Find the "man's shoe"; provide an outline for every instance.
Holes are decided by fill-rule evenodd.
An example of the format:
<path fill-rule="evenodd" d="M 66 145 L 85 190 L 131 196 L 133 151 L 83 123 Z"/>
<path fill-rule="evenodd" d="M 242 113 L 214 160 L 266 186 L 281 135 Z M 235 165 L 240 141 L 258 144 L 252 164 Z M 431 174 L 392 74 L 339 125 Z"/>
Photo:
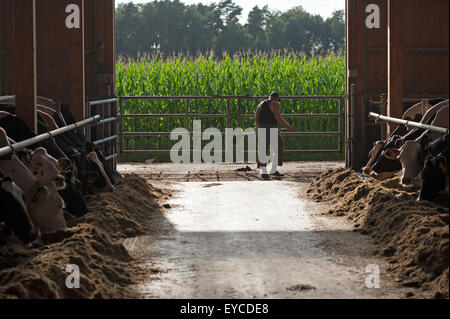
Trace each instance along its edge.
<path fill-rule="evenodd" d="M 279 177 L 284 177 L 285 175 L 286 174 L 282 174 L 277 171 L 275 173 L 269 174 L 271 175 Z"/>
<path fill-rule="evenodd" d="M 261 175 L 262 179 L 266 180 L 270 180 L 270 175 L 268 174 L 263 174 Z"/>

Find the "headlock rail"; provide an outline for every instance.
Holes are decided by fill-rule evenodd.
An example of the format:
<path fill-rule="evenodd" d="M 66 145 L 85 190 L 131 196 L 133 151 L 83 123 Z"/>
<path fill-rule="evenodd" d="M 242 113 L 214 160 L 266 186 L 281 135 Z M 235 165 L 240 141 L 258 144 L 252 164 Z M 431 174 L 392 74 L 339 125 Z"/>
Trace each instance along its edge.
<path fill-rule="evenodd" d="M 6 147 L 0 148 L 0 158 L 7 156 L 15 152 L 32 145 L 46 140 L 75 129 L 80 128 L 89 124 L 95 124 L 100 120 L 100 115 L 96 115 L 86 119 L 73 124 L 67 125 L 67 126 L 56 129 L 49 132 L 38 135 L 32 138 L 21 141 Z"/>
<path fill-rule="evenodd" d="M 384 121 L 398 124 L 417 128 L 424 129 L 441 133 L 449 135 L 449 128 L 445 128 L 429 125 L 424 124 L 412 121 L 395 118 L 386 116 L 372 112 L 369 112 L 369 117 L 375 118 L 376 121 Z"/>

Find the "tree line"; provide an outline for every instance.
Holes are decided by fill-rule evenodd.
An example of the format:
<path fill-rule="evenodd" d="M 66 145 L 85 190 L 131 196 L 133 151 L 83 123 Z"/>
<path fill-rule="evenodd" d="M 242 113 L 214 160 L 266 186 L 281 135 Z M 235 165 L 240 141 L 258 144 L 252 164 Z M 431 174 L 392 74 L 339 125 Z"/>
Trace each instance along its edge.
<path fill-rule="evenodd" d="M 323 54 L 331 51 L 338 52 L 345 49 L 345 31 L 344 12 L 340 10 L 334 12 L 330 18 L 324 19 L 319 15 L 312 15 L 299 6 L 284 12 L 270 10 L 267 6 L 261 7 L 255 6 L 249 13 L 245 25 L 239 22 L 243 9 L 231 0 L 225 0 L 207 5 L 201 3 L 189 5 L 184 4 L 178 0 L 157 0 L 143 4 L 128 3 L 119 5 L 116 10 L 116 47 L 118 55 L 127 56 L 135 58 L 140 54 L 160 54 L 164 55 L 209 53 L 213 51 L 216 55 L 229 54 L 245 51 L 289 51 L 302 52 L 308 55 Z"/>

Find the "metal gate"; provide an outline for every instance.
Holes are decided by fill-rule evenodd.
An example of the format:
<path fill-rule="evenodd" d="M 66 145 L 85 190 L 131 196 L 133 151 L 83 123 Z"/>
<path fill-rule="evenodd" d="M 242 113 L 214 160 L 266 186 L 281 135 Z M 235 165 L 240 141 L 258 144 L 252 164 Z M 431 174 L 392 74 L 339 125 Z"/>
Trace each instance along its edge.
<path fill-rule="evenodd" d="M 231 128 L 231 123 L 234 118 L 237 122 L 237 126 L 240 128 L 244 119 L 253 117 L 254 114 L 242 113 L 242 103 L 247 100 L 254 101 L 260 101 L 268 97 L 245 95 L 226 96 L 215 95 L 211 96 L 119 96 L 120 119 L 118 136 L 119 148 L 119 154 L 169 154 L 171 150 L 166 150 L 148 149 L 144 150 L 124 149 L 124 137 L 137 136 L 170 136 L 171 132 L 144 132 L 124 131 L 124 118 L 140 118 L 159 119 L 176 118 L 185 120 L 185 128 L 189 130 L 190 119 L 217 118 L 221 118 L 226 120 L 227 126 Z M 305 114 L 295 113 L 281 114 L 286 118 L 334 118 L 338 120 L 338 131 L 302 132 L 281 132 L 281 136 L 338 136 L 338 141 L 335 149 L 311 149 L 307 150 L 299 149 L 290 149 L 283 151 L 287 154 L 292 153 L 312 153 L 335 154 L 342 154 L 345 142 L 344 129 L 344 96 L 286 96 L 280 98 L 283 100 L 329 100 L 337 102 L 338 106 L 338 113 L 332 113 Z M 183 113 L 170 114 L 166 113 L 158 113 L 130 114 L 126 112 L 127 102 L 132 101 L 175 100 L 184 102 L 184 108 Z M 191 102 L 196 100 L 222 100 L 225 104 L 225 112 L 212 114 L 196 113 L 191 113 Z"/>

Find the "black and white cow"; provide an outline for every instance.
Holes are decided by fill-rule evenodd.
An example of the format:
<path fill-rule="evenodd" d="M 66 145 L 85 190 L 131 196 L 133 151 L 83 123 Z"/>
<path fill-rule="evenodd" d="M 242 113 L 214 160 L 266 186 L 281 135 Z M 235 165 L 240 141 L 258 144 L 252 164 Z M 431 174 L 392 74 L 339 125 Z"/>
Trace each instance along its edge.
<path fill-rule="evenodd" d="M 440 153 L 436 156 L 429 156 L 426 158 L 422 174 L 422 181 L 420 191 L 418 198 L 419 201 L 425 200 L 429 201 L 433 201 L 440 191 L 446 190 L 448 196 L 449 186 L 449 151 L 450 149 L 447 143 L 447 147 Z"/>
<path fill-rule="evenodd" d="M 26 202 L 24 193 L 9 176 L 5 176 L 0 171 L 0 201 L 1 205 L 0 214 L 0 223 L 2 225 L 0 233 L 9 237 L 11 236 L 15 236 L 24 243 L 28 243 L 38 239 L 40 235 L 29 216 L 28 213 L 25 202 Z"/>
<path fill-rule="evenodd" d="M 404 136 L 396 135 L 391 135 L 386 142 L 382 141 L 376 142 L 369 154 L 369 161 L 363 169 L 363 172 L 377 179 L 382 180 L 393 176 L 402 169 L 401 163 L 399 159 L 396 159 L 395 153 L 390 150 L 393 149 L 398 149 L 407 141 L 419 140 L 426 130 L 424 129 L 414 128 Z M 434 106 L 427 111 L 422 119 L 421 123 L 430 125 L 445 126 L 442 119 L 447 117 L 442 115 L 446 112 L 448 112 L 449 100 L 446 100 Z M 434 134 L 430 134 L 434 139 L 439 137 L 439 134 Z"/>

